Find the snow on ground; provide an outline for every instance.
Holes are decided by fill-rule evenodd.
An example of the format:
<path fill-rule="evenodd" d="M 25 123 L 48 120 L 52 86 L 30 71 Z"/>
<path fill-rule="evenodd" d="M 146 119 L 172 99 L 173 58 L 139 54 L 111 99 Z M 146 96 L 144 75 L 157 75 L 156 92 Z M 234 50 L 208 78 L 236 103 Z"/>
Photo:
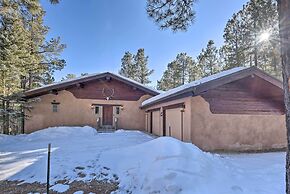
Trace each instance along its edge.
<path fill-rule="evenodd" d="M 92 127 L 60 127 L 56 128 L 50 128 L 27 135 L 10 136 L 0 135 L 0 180 L 24 180 L 29 183 L 36 181 L 46 183 L 46 160 L 47 144 L 52 142 L 51 169 L 51 183 L 64 179 L 72 181 L 77 180 L 91 181 L 93 178 L 119 180 L 119 190 L 115 193 L 123 193 L 127 191 L 134 193 L 155 193 L 226 194 L 237 194 L 241 193 L 254 194 L 270 194 L 285 193 L 284 179 L 285 153 L 246 154 L 224 155 L 211 154 L 203 152 L 193 145 L 168 137 L 153 138 L 146 134 L 136 131 L 120 130 L 114 133 L 97 133 Z M 68 189 L 66 185 L 56 184 L 51 188 L 59 191 Z"/>

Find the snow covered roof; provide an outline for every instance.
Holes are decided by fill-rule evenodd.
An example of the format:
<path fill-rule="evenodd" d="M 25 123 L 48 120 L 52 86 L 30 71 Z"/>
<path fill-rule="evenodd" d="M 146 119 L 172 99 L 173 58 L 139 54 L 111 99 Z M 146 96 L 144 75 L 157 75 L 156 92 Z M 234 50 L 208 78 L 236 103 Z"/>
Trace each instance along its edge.
<path fill-rule="evenodd" d="M 266 79 L 275 85 L 281 88 L 282 88 L 282 84 L 281 81 L 269 75 L 255 67 L 238 67 L 223 71 L 219 73 L 206 77 L 172 89 L 151 98 L 144 101 L 141 106 L 143 108 L 157 103 L 166 100 L 170 99 L 174 97 L 179 96 L 186 97 L 181 95 L 187 93 L 191 93 L 191 95 L 196 95 L 204 91 L 209 88 L 210 82 L 213 86 L 213 82 L 219 83 L 216 81 L 221 80 L 220 85 L 223 84 L 228 83 L 241 78 L 254 74 Z M 200 87 L 205 85 L 207 85 L 207 87 L 198 90 L 196 89 Z M 238 75 L 240 76 L 235 76 Z M 217 86 L 219 85 L 214 85 Z"/>
<path fill-rule="evenodd" d="M 118 74 L 113 73 L 109 72 L 101 72 L 103 73 L 99 73 L 91 74 L 87 75 L 76 78 L 66 80 L 46 85 L 33 89 L 26 91 L 24 95 L 25 95 L 26 98 L 33 97 L 38 95 L 42 95 L 44 93 L 48 91 L 55 90 L 60 90 L 68 86 L 73 85 L 78 83 L 82 83 L 102 78 L 107 76 L 112 77 L 120 81 L 124 82 L 128 84 L 136 87 L 153 95 L 156 95 L 160 93 L 160 92 L 153 88 L 142 84 L 136 81 L 120 75 Z"/>

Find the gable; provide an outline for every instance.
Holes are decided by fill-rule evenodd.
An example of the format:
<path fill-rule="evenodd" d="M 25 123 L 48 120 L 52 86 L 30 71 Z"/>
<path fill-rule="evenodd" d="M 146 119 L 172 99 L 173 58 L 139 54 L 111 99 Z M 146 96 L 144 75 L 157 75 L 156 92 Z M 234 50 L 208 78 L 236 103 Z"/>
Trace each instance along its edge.
<path fill-rule="evenodd" d="M 209 104 L 211 112 L 215 114 L 280 114 L 284 114 L 283 90 L 269 82 L 257 76 L 249 76 L 242 79 L 228 83 L 204 92 L 201 95 Z"/>
<path fill-rule="evenodd" d="M 136 87 L 132 86 L 131 86 L 113 78 L 109 79 L 104 79 L 94 80 L 87 82 L 80 87 L 76 85 L 74 85 L 66 89 L 68 91 L 72 93 L 76 98 L 83 99 L 99 99 L 104 100 L 108 98 L 111 100 L 122 100 L 135 101 L 139 100 L 141 96 L 145 95 L 147 94 Z"/>
<path fill-rule="evenodd" d="M 135 100 L 137 97 L 133 95 L 137 93 L 138 93 L 137 96 L 141 94 L 148 94 L 152 96 L 158 95 L 160 93 L 159 92 L 140 83 L 120 75 L 114 74 L 109 72 L 103 73 L 89 75 L 80 77 L 78 78 L 67 80 L 56 83 L 50 84 L 34 89 L 25 92 L 23 97 L 27 99 L 31 98 L 51 93 L 55 94 L 59 91 L 63 90 L 67 90 L 71 89 L 75 94 L 81 98 L 85 97 L 83 96 L 87 94 L 89 98 L 94 99 L 87 93 L 90 93 L 90 91 L 81 90 L 84 92 L 84 95 L 80 94 L 77 93 L 81 91 L 76 91 L 71 88 L 78 88 L 78 89 L 82 88 L 86 85 L 90 87 L 91 87 L 91 85 L 95 80 L 95 82 L 104 83 L 104 81 L 108 81 L 113 80 L 120 82 L 119 87 L 121 86 L 120 83 L 123 83 L 123 85 L 127 85 L 126 92 L 131 86 L 134 90 L 138 90 L 140 92 L 135 92 L 134 94 L 130 93 L 133 97 Z M 118 98 L 124 99 L 124 95 L 127 95 L 127 98 L 130 98 L 129 94 L 125 92 L 125 94 Z M 106 88 L 103 85 L 102 88 Z M 108 93 L 110 89 L 108 89 L 107 93 Z M 94 88 L 90 89 L 94 90 Z M 97 87 L 96 84 L 95 87 Z"/>

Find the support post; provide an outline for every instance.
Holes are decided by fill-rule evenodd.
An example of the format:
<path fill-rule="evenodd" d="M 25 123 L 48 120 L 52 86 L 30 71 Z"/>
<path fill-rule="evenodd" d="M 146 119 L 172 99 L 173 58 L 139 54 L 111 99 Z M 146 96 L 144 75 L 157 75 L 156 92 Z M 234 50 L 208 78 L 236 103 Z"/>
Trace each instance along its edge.
<path fill-rule="evenodd" d="M 47 182 L 46 189 L 46 193 L 49 194 L 49 189 L 50 185 L 49 181 L 50 175 L 50 157 L 51 149 L 51 145 L 49 142 L 48 147 L 48 151 L 47 166 Z"/>

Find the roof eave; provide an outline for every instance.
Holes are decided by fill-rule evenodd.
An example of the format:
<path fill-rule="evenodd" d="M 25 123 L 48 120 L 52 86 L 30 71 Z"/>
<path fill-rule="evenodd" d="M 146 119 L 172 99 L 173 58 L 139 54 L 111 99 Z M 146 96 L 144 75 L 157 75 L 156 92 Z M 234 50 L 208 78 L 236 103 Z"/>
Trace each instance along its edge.
<path fill-rule="evenodd" d="M 159 94 L 157 91 L 151 90 L 147 88 L 129 81 L 129 80 L 124 79 L 109 72 L 104 72 L 106 73 L 101 73 L 97 75 L 94 75 L 90 77 L 78 78 L 80 79 L 68 81 L 64 83 L 61 83 L 46 87 L 32 90 L 24 92 L 24 98 L 28 99 L 43 95 L 49 93 L 49 91 L 56 90 L 65 90 L 66 88 L 75 84 L 91 81 L 97 79 L 108 76 L 110 76 L 117 80 L 127 83 L 127 84 L 135 87 L 140 89 L 149 94 L 154 96 Z"/>
<path fill-rule="evenodd" d="M 268 74 L 261 70 L 256 67 L 250 67 L 223 77 L 218 78 L 196 86 L 191 87 L 173 94 L 149 103 L 142 106 L 140 107 L 143 109 L 153 106 L 159 103 L 164 102 L 171 101 L 167 99 L 178 98 L 176 97 L 181 98 L 186 96 L 190 96 L 190 91 L 192 94 L 192 96 L 196 96 L 208 90 L 219 86 L 228 83 L 244 78 L 251 75 L 255 75 L 260 77 L 265 80 L 282 89 L 283 89 L 283 85 L 281 81 Z M 228 78 L 233 78 L 231 79 Z"/>

